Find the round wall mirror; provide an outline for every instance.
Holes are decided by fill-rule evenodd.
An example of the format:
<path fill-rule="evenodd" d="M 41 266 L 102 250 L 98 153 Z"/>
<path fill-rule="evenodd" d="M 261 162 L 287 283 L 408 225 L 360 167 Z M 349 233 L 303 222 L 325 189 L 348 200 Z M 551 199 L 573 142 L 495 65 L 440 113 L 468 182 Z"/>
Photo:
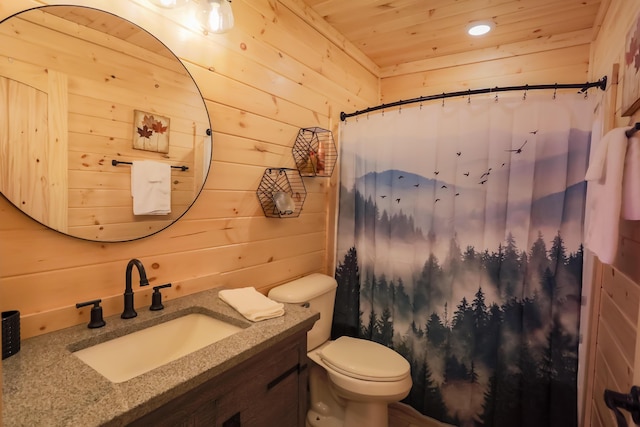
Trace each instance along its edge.
<path fill-rule="evenodd" d="M 0 22 L 0 193 L 21 211 L 47 227 L 68 235 L 92 241 L 113 242 L 133 240 L 151 235 L 171 225 L 189 209 L 201 191 L 209 171 L 212 149 L 209 117 L 200 91 L 181 61 L 161 42 L 142 28 L 113 14 L 83 6 L 45 6 L 21 12 Z"/>

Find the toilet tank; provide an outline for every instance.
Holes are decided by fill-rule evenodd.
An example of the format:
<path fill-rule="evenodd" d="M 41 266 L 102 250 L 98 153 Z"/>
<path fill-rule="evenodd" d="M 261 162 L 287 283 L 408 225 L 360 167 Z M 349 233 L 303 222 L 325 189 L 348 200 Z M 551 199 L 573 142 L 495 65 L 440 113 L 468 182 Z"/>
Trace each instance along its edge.
<path fill-rule="evenodd" d="M 331 329 L 337 284 L 336 280 L 332 277 L 318 273 L 314 273 L 307 276 L 303 277 L 273 288 L 268 292 L 268 297 L 278 302 L 300 304 L 309 303 L 310 308 L 315 311 L 320 313 L 320 318 L 314 325 L 307 335 L 307 352 L 319 346 L 330 338 Z"/>

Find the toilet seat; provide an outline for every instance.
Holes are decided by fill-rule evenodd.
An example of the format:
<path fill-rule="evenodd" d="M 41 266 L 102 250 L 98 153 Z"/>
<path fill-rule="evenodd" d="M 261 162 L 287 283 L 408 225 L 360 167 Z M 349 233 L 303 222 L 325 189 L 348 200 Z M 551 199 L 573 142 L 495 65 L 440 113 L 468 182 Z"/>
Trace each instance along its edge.
<path fill-rule="evenodd" d="M 329 368 L 349 377 L 367 381 L 384 382 L 391 382 L 403 380 L 410 374 L 410 366 L 406 359 L 391 349 L 372 341 L 349 337 L 340 337 L 323 348 L 318 352 L 321 359 Z"/>

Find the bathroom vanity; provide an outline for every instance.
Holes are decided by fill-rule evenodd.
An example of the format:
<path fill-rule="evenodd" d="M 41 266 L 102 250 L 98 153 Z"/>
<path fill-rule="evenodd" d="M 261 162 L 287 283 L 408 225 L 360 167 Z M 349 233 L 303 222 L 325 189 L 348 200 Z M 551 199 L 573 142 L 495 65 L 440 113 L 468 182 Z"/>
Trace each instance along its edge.
<path fill-rule="evenodd" d="M 140 307 L 137 318 L 124 320 L 117 316 L 106 317 L 107 326 L 97 329 L 88 329 L 84 324 L 25 340 L 19 353 L 3 360 L 3 427 L 44 425 L 51 426 L 200 426 L 303 426 L 306 413 L 306 386 L 307 382 L 306 333 L 320 316 L 314 310 L 287 303 L 284 316 L 255 323 L 250 322 L 218 298 L 216 289 L 165 302 L 165 310 L 154 312 Z M 240 331 L 178 359 L 122 382 L 111 382 L 72 353 L 191 313 L 205 314 L 239 326 Z"/>
<path fill-rule="evenodd" d="M 275 426 L 289 427 L 303 426 L 306 413 L 307 368 L 306 363 L 306 332 L 301 332 L 290 337 L 190 391 L 176 398 L 154 411 L 127 425 L 140 427 L 157 426 L 214 426 L 219 427 L 254 426 L 270 427 Z"/>

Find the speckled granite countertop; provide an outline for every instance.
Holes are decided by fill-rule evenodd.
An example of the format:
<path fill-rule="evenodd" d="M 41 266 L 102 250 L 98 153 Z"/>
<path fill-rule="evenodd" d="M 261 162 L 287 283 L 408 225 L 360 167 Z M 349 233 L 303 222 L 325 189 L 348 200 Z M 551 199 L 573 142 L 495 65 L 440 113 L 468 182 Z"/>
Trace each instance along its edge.
<path fill-rule="evenodd" d="M 217 290 L 210 290 L 164 302 L 165 310 L 153 312 L 144 307 L 138 309 L 138 318 L 122 320 L 118 315 L 106 318 L 107 326 L 97 329 L 89 329 L 83 324 L 25 340 L 21 344 L 20 352 L 2 361 L 3 401 L 3 427 L 26 426 L 121 426 L 161 406 L 172 399 L 201 384 L 285 338 L 303 330 L 308 330 L 319 317 L 317 313 L 297 305 L 285 304 L 285 316 L 254 323 L 250 322 L 225 303 L 218 299 Z M 201 312 L 246 328 L 235 334 L 179 359 L 122 383 L 112 383 L 71 353 L 76 350 L 190 313 Z"/>

